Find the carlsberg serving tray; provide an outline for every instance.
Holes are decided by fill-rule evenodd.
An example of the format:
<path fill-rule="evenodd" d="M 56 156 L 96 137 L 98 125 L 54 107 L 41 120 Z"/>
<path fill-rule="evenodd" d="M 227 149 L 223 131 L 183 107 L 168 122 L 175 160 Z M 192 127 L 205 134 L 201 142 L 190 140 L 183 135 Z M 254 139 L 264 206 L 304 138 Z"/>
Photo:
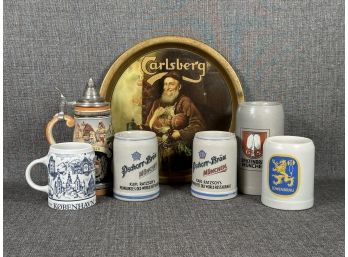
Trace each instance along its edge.
<path fill-rule="evenodd" d="M 100 93 L 106 100 L 111 102 L 112 126 L 115 132 L 127 130 L 151 130 L 156 133 L 159 145 L 160 183 L 183 183 L 191 181 L 192 145 L 194 134 L 199 131 L 206 130 L 221 130 L 234 132 L 237 108 L 239 103 L 245 101 L 240 81 L 232 67 L 218 52 L 201 42 L 189 38 L 174 36 L 166 36 L 151 39 L 138 44 L 121 55 L 112 65 L 107 73 L 101 86 Z"/>

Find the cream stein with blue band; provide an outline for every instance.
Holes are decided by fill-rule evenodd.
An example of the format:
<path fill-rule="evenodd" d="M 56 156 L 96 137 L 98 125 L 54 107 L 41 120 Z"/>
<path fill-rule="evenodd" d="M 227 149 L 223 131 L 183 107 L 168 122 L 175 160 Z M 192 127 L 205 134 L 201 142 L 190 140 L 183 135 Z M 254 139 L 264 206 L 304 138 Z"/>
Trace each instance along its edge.
<path fill-rule="evenodd" d="M 114 175 L 113 194 L 116 199 L 127 201 L 144 201 L 153 199 L 159 196 L 159 181 L 158 144 L 156 134 L 150 131 L 134 130 L 132 131 L 124 131 L 115 134 L 114 139 L 113 152 L 114 150 Z"/>
<path fill-rule="evenodd" d="M 222 200 L 234 198 L 237 194 L 237 142 L 234 134 L 226 131 L 202 131 L 196 133 L 194 138 L 193 145 L 192 179 L 191 192 L 193 196 L 204 199 L 211 200 Z"/>

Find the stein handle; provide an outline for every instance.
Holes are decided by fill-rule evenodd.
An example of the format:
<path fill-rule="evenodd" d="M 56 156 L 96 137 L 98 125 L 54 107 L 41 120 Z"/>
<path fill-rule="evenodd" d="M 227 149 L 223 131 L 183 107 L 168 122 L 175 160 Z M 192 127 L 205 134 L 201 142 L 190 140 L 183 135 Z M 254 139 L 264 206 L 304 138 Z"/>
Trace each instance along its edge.
<path fill-rule="evenodd" d="M 36 165 L 37 164 L 41 163 L 47 165 L 48 161 L 48 157 L 46 156 L 39 159 L 37 159 L 33 161 L 27 166 L 26 171 L 26 179 L 29 185 L 30 186 L 34 189 L 36 189 L 36 190 L 48 193 L 48 185 L 42 186 L 36 184 L 32 181 L 31 177 L 31 173 L 32 167 Z"/>
<path fill-rule="evenodd" d="M 75 123 L 75 122 L 74 118 L 69 115 L 66 114 L 62 115 L 59 113 L 53 116 L 53 117 L 47 124 L 45 131 L 46 138 L 49 144 L 55 144 L 56 142 L 53 136 L 52 130 L 54 126 L 57 122 L 61 120 L 65 120 L 68 127 L 74 127 Z"/>

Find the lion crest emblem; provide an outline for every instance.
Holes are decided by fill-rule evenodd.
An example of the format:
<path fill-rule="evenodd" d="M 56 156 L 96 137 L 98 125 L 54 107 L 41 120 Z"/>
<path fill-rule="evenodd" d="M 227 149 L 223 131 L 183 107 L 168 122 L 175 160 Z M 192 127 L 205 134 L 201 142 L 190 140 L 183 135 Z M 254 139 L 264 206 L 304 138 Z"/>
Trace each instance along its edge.
<path fill-rule="evenodd" d="M 285 156 L 273 156 L 270 161 L 269 166 L 269 181 L 270 189 L 275 193 L 283 195 L 290 195 L 294 193 L 297 189 L 298 184 L 299 170 L 297 161 L 294 158 Z"/>

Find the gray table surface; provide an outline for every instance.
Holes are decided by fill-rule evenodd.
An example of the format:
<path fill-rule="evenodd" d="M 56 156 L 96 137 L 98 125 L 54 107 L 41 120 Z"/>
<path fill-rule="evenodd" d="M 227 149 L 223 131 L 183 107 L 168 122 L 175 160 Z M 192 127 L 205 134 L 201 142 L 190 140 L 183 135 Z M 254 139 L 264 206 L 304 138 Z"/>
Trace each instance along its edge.
<path fill-rule="evenodd" d="M 235 199 L 220 201 L 207 201 L 191 197 L 189 185 L 177 186 L 161 186 L 161 194 L 159 198 L 148 202 L 124 202 L 105 196 L 97 198 L 97 205 L 81 211 L 58 211 L 50 209 L 47 205 L 47 197 L 44 193 L 33 190 L 23 182 L 4 180 L 4 256 L 278 256 L 344 256 L 344 179 L 322 177 L 315 180 L 315 204 L 313 208 L 303 211 L 283 211 L 269 208 L 261 204 L 259 196 L 238 195 Z"/>

